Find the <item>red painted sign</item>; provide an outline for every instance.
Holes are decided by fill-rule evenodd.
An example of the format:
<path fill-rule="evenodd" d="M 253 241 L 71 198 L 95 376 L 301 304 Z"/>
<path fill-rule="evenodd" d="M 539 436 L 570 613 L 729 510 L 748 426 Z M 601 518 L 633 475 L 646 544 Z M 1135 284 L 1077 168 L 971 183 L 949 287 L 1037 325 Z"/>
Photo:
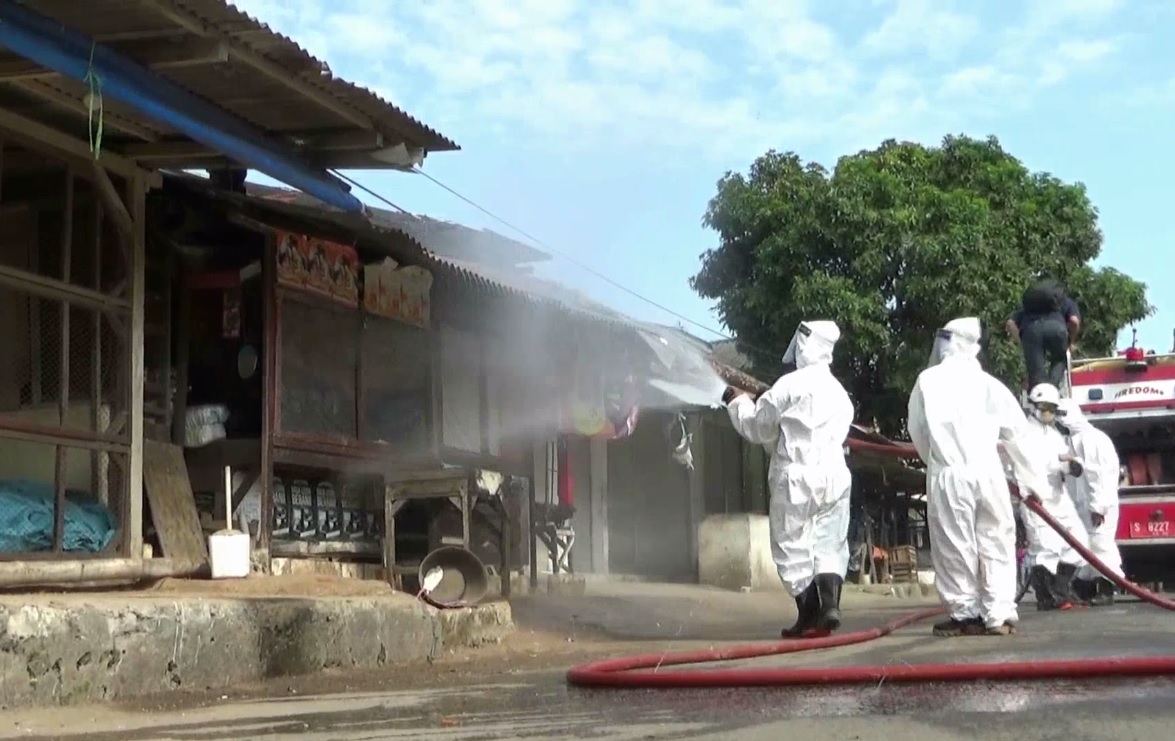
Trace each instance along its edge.
<path fill-rule="evenodd" d="M 1161 397 L 1165 396 L 1165 392 L 1156 387 L 1148 385 L 1134 385 L 1120 390 L 1113 395 L 1115 400 L 1132 397 L 1149 396 L 1156 396 Z"/>

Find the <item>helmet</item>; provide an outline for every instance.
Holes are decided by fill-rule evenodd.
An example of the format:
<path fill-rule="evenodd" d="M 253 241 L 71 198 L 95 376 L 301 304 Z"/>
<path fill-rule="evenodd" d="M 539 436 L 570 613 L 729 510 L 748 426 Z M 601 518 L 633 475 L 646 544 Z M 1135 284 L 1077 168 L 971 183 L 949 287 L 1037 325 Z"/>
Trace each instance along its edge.
<path fill-rule="evenodd" d="M 1056 413 L 1061 401 L 1060 393 L 1056 387 L 1047 383 L 1041 383 L 1032 388 L 1028 396 L 1034 416 L 1044 424 L 1052 424 L 1056 417 Z"/>
<path fill-rule="evenodd" d="M 1049 404 L 1055 407 L 1060 405 L 1061 398 L 1058 389 L 1050 383 L 1041 383 L 1032 388 L 1029 394 L 1029 401 L 1034 405 Z"/>

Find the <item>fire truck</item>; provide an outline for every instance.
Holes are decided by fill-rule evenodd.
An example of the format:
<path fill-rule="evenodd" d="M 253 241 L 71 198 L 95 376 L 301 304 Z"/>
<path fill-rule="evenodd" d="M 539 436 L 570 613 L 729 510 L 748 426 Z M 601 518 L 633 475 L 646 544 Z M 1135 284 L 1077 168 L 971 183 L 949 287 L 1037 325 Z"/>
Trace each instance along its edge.
<path fill-rule="evenodd" d="M 1115 443 L 1121 461 L 1120 510 L 1117 537 L 1127 577 L 1138 583 L 1175 582 L 1175 352 L 1160 354 L 1139 348 L 1136 335 L 1132 346 L 1113 357 L 1071 360 L 1068 390 L 1092 424 L 1106 432 Z"/>

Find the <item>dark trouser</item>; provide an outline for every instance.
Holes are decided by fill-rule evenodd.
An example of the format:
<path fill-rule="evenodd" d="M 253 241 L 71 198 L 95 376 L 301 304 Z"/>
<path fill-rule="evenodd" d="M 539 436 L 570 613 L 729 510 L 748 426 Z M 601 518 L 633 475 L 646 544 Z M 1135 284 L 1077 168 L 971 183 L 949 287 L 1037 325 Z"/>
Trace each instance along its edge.
<path fill-rule="evenodd" d="M 1041 383 L 1049 383 L 1059 389 L 1064 380 L 1068 342 L 1068 331 L 1064 320 L 1060 318 L 1048 317 L 1030 320 L 1021 327 L 1021 343 L 1027 367 L 1028 390 Z"/>

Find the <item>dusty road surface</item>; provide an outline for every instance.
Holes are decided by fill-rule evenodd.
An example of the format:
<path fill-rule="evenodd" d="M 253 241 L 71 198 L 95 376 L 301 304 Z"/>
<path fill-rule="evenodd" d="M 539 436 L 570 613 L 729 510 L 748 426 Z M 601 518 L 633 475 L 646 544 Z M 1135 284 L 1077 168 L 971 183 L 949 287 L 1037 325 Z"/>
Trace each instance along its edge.
<path fill-rule="evenodd" d="M 538 597 L 515 601 L 520 633 L 502 646 L 457 654 L 428 666 L 400 667 L 375 673 L 322 675 L 243 688 L 228 694 L 175 693 L 133 705 L 0 712 L 0 738 L 132 741 L 300 738 L 328 740 L 431 739 L 461 741 L 501 739 L 773 739 L 788 738 L 956 740 L 1164 739 L 1175 729 L 1175 681 L 1166 679 L 1008 684 L 903 686 L 883 683 L 862 687 L 665 691 L 609 691 L 568 688 L 562 675 L 567 665 L 607 655 L 664 651 L 760 639 L 789 619 L 777 595 L 725 593 L 693 587 L 660 585 L 597 585 L 582 597 Z M 1136 603 L 1063 614 L 1041 614 L 1025 609 L 1020 634 L 1008 638 L 934 639 L 927 624 L 915 625 L 881 641 L 815 654 L 760 660 L 754 665 L 820 666 L 941 662 L 996 662 L 1027 659 L 1175 654 L 1175 615 Z M 926 603 L 856 595 L 846 598 L 850 630 L 875 625 Z"/>

